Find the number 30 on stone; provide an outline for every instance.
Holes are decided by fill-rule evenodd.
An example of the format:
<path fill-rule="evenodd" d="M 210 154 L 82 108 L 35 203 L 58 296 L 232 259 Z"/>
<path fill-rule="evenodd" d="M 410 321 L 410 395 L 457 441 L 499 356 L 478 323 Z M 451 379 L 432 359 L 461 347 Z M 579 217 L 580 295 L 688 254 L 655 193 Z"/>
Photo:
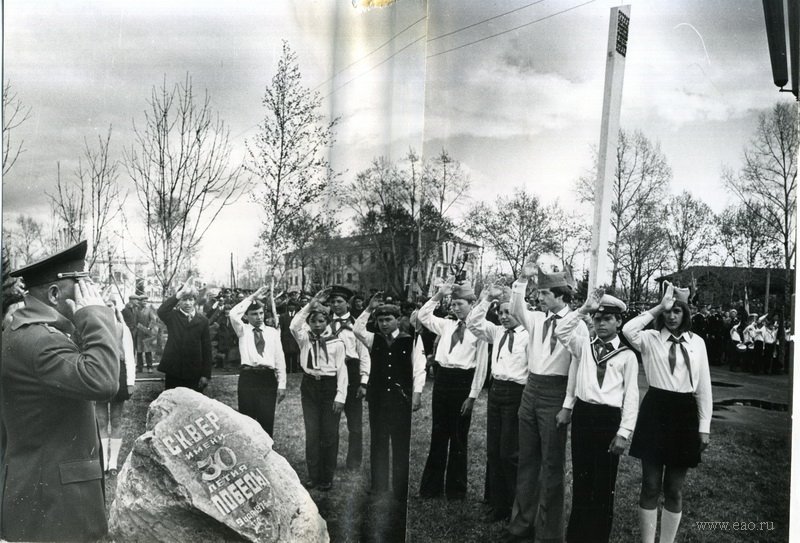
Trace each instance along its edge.
<path fill-rule="evenodd" d="M 223 446 L 218 449 L 215 453 L 202 460 L 197 461 L 197 467 L 203 470 L 202 479 L 205 481 L 214 481 L 225 471 L 232 469 L 236 465 L 237 461 L 236 455 L 230 448 Z"/>

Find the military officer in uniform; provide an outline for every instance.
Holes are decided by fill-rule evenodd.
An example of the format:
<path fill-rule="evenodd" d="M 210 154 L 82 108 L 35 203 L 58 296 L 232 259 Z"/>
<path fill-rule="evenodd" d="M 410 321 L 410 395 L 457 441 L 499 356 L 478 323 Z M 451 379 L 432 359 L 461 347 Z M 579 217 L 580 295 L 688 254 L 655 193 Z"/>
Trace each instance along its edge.
<path fill-rule="evenodd" d="M 7 447 L 2 468 L 6 475 L 2 507 L 2 538 L 9 541 L 84 541 L 98 539 L 107 533 L 101 448 L 93 405 L 94 401 L 109 401 L 117 392 L 119 369 L 114 315 L 104 302 L 83 268 L 88 243 L 84 242 L 11 274 L 23 280 L 29 290 L 24 299 L 25 306 L 14 313 L 11 325 L 3 332 L 0 383 L 2 398 L 2 422 L 7 434 Z"/>

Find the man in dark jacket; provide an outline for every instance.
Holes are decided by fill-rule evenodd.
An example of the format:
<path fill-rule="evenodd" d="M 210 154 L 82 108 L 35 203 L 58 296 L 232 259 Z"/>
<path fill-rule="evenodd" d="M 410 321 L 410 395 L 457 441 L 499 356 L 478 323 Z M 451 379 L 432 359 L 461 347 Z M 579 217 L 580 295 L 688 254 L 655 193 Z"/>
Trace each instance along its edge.
<path fill-rule="evenodd" d="M 191 285 L 191 276 L 178 290 L 174 295 L 166 299 L 157 310 L 158 317 L 164 322 L 167 328 L 168 337 L 158 369 L 165 374 L 165 390 L 178 387 L 186 387 L 202 393 L 211 380 L 212 352 L 208 319 L 196 310 L 197 291 Z"/>
<path fill-rule="evenodd" d="M 119 370 L 114 317 L 83 269 L 87 245 L 85 241 L 74 247 L 13 273 L 21 277 L 29 290 L 24 299 L 25 306 L 16 311 L 3 335 L 0 380 L 2 404 L 2 423 L 7 433 L 7 445 L 2 468 L 6 475 L 3 498 L 2 538 L 9 541 L 94 541 L 107 533 L 101 449 L 93 405 L 94 401 L 108 402 L 117 391 Z"/>

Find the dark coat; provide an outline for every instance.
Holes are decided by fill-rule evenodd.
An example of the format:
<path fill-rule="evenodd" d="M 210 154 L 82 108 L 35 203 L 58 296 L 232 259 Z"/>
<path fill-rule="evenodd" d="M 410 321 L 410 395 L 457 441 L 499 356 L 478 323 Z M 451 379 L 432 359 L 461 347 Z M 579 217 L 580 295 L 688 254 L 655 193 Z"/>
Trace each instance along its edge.
<path fill-rule="evenodd" d="M 281 341 L 284 353 L 287 355 L 292 354 L 299 354 L 300 350 L 298 345 L 293 335 L 292 335 L 289 327 L 294 315 L 290 316 L 288 312 L 286 312 L 279 315 L 279 324 L 281 335 Z"/>
<path fill-rule="evenodd" d="M 175 308 L 179 300 L 173 296 L 166 299 L 157 310 L 158 317 L 166 324 L 168 336 L 158 370 L 168 375 L 187 380 L 198 380 L 202 377 L 211 378 L 212 362 L 212 353 L 209 324 L 208 319 L 201 312 L 196 311 L 194 317 L 190 320 L 180 311 Z"/>
<path fill-rule="evenodd" d="M 3 334 L 0 379 L 2 398 L 2 421 L 7 433 L 7 448 L 2 467 L 6 475 L 3 499 L 2 536 L 10 541 L 79 541 L 96 540 L 107 532 L 101 449 L 92 401 L 109 401 L 117 391 L 119 370 L 115 319 L 112 311 L 105 307 L 93 306 L 77 310 L 72 322 L 35 298 L 26 297 L 26 306 L 14 313 L 12 323 Z"/>

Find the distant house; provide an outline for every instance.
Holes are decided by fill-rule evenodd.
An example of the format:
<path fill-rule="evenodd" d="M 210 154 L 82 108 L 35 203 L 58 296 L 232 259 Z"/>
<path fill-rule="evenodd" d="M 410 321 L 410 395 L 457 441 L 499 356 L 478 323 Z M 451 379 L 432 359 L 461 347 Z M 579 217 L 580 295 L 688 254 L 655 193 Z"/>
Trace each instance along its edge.
<path fill-rule="evenodd" d="M 441 248 L 437 252 L 437 260 L 419 268 L 410 264 L 408 240 L 390 240 L 387 235 L 377 240 L 370 236 L 358 235 L 333 238 L 285 255 L 284 287 L 289 291 L 300 291 L 313 292 L 320 288 L 334 284 L 342 285 L 365 295 L 380 291 L 412 299 L 416 296 L 428 294 L 428 278 L 432 276 L 434 284 L 437 278 L 446 278 L 450 272 L 449 267 L 441 259 Z M 480 246 L 458 239 L 462 253 L 467 252 L 471 255 L 464 264 L 463 271 L 467 282 L 473 281 L 477 267 L 476 257 Z M 395 262 L 394 255 L 400 255 L 402 262 Z"/>
<path fill-rule="evenodd" d="M 769 288 L 769 309 L 778 308 L 783 302 L 787 293 L 793 294 L 794 270 L 792 270 L 790 284 L 786 283 L 786 270 L 779 268 L 751 268 L 716 266 L 691 266 L 681 271 L 660 277 L 655 280 L 660 284 L 666 280 L 678 286 L 697 288 L 692 294 L 695 305 L 704 305 L 721 306 L 725 308 L 743 306 L 745 298 L 745 290 L 752 311 L 762 312 Z"/>

